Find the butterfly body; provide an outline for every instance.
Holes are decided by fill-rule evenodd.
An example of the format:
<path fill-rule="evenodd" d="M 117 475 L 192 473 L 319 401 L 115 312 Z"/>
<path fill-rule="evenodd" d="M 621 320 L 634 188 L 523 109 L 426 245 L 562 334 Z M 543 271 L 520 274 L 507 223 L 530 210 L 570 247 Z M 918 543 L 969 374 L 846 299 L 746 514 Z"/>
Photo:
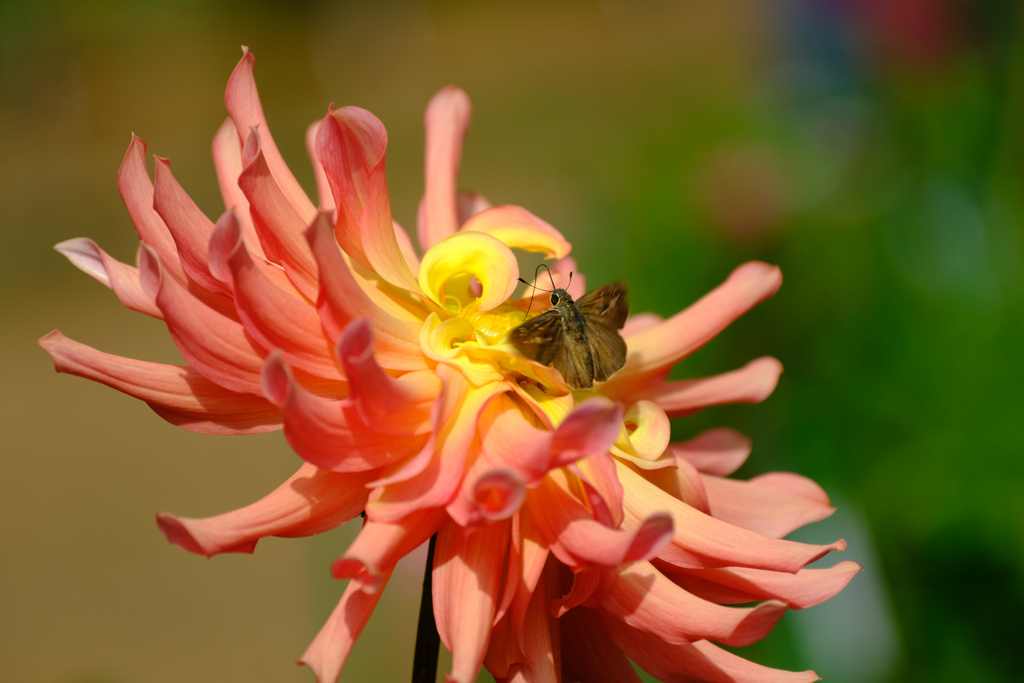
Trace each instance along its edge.
<path fill-rule="evenodd" d="M 594 381 L 605 381 L 625 363 L 626 345 L 618 331 L 623 326 L 628 315 L 625 286 L 619 282 L 613 282 L 591 291 L 575 302 L 565 289 L 554 289 L 550 292 L 551 308 L 514 329 L 510 334 L 510 342 L 527 357 L 544 365 L 551 365 L 561 373 L 568 386 L 574 389 L 591 389 Z"/>

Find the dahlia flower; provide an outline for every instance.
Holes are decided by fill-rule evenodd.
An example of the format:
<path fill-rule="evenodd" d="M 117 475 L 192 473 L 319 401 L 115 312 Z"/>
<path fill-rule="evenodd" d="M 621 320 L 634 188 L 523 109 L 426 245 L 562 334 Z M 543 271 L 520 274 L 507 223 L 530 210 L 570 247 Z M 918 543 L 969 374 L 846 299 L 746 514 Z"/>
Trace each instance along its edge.
<path fill-rule="evenodd" d="M 778 268 L 758 261 L 741 265 L 723 284 L 675 316 L 634 315 L 621 330 L 629 351 L 624 368 L 589 391 L 571 390 L 557 371 L 522 357 L 507 338 L 528 317 L 529 296 L 514 297 L 519 270 L 514 248 L 549 258 L 554 282 L 578 298 L 585 286 L 560 232 L 522 207 L 492 206 L 481 196 L 455 190 L 461 147 L 471 117 L 468 97 L 453 86 L 437 92 L 426 109 L 426 181 L 416 223 L 421 254 L 391 215 L 385 170 L 386 131 L 378 118 L 358 107 L 331 108 L 305 137 L 317 179 L 318 205 L 309 200 L 280 155 L 264 117 L 253 76 L 254 55 L 246 50 L 226 85 L 227 118 L 213 140 L 214 163 L 227 210 L 214 222 L 202 213 L 174 178 L 168 160 L 157 157 L 152 182 L 145 167 L 146 144 L 134 135 L 117 177 L 120 192 L 141 240 L 136 267 L 116 261 L 89 239 L 72 239 L 56 246 L 72 263 L 107 286 L 129 308 L 163 320 L 187 365 L 173 366 L 113 356 L 53 332 L 39 340 L 60 371 L 92 379 L 147 402 L 160 417 L 185 429 L 212 434 L 247 434 L 281 429 L 305 464 L 261 501 L 205 520 L 160 513 L 157 525 L 171 543 L 196 554 L 250 553 L 264 536 L 298 537 L 321 533 L 363 514 L 362 531 L 331 566 L 334 577 L 350 580 L 333 614 L 301 658 L 321 683 L 335 680 L 399 559 L 436 534 L 432 596 L 438 633 L 454 657 L 449 680 L 471 683 L 483 665 L 500 681 L 638 681 L 630 660 L 656 677 L 673 681 L 811 681 L 816 675 L 767 669 L 711 644 L 746 645 L 766 636 L 788 608 L 805 609 L 839 592 L 860 567 L 848 561 L 823 570 L 803 567 L 845 544 L 809 545 L 782 539 L 787 533 L 834 511 L 821 487 L 797 474 L 771 473 L 744 482 L 728 478 L 750 452 L 750 442 L 732 429 L 714 429 L 684 443 L 670 444 L 669 420 L 715 404 L 762 401 L 775 387 L 782 365 L 771 357 L 711 378 L 667 382 L 669 370 L 782 284 Z"/>

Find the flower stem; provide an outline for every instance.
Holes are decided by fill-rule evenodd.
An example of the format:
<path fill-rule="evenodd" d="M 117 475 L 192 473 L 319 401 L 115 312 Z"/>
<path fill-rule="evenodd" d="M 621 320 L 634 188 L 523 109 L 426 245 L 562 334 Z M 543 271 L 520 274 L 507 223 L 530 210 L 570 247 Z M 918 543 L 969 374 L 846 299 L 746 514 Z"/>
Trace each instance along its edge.
<path fill-rule="evenodd" d="M 440 640 L 435 621 L 432 597 L 432 568 L 437 535 L 435 534 L 430 538 L 423 584 L 414 655 L 412 683 L 434 683 L 436 679 L 440 644 Z"/>

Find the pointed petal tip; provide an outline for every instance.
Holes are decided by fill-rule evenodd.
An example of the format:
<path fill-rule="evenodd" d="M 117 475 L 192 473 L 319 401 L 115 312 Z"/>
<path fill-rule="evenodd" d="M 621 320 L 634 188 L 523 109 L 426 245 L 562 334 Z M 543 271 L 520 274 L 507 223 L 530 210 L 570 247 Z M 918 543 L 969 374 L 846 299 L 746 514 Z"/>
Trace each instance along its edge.
<path fill-rule="evenodd" d="M 666 512 L 658 512 L 649 516 L 637 531 L 624 561 L 641 561 L 649 559 L 657 555 L 672 540 L 675 530 L 675 525 L 672 515 Z"/>
<path fill-rule="evenodd" d="M 203 549 L 179 518 L 169 513 L 160 512 L 155 515 L 158 527 L 168 541 L 172 544 L 189 552 L 210 557 Z"/>
<path fill-rule="evenodd" d="M 74 266 L 102 283 L 109 288 L 111 284 L 110 279 L 102 260 L 102 252 L 94 240 L 87 238 L 74 238 L 57 243 L 53 248 L 71 262 Z"/>

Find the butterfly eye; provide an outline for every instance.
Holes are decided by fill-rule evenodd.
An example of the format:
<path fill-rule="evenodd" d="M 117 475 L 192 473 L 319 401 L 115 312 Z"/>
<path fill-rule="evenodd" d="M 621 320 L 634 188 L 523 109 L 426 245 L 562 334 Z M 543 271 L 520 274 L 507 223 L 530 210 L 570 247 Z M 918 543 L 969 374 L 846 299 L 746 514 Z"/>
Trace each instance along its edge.
<path fill-rule="evenodd" d="M 551 304 L 553 305 L 557 305 L 559 300 L 559 297 L 557 293 L 552 293 L 550 296 Z"/>

